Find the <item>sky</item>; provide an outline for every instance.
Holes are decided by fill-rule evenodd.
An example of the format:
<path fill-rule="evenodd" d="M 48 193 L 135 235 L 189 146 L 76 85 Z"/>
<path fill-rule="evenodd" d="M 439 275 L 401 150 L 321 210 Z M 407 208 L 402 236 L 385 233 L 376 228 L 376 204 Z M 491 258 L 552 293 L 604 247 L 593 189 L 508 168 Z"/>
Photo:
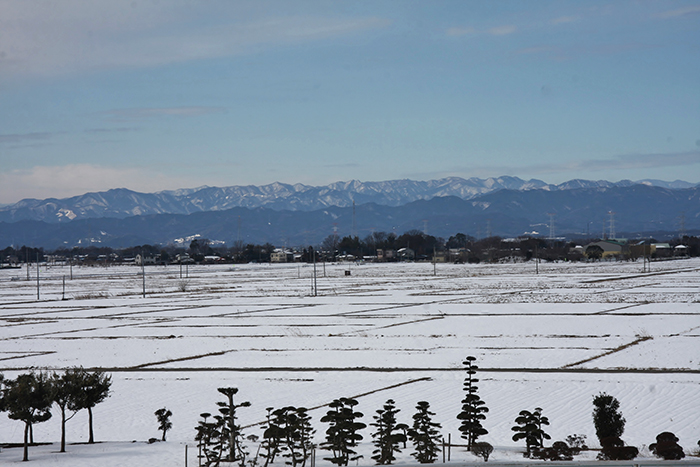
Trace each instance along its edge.
<path fill-rule="evenodd" d="M 146 192 L 203 186 L 263 185 L 275 182 L 321 185 L 354 179 L 363 181 L 514 176 L 557 184 L 572 179 L 700 181 L 700 1 L 626 1 L 390 0 L 352 1 L 252 0 L 0 0 L 0 203 L 9 204 L 24 198 L 61 198 L 118 187 Z"/>

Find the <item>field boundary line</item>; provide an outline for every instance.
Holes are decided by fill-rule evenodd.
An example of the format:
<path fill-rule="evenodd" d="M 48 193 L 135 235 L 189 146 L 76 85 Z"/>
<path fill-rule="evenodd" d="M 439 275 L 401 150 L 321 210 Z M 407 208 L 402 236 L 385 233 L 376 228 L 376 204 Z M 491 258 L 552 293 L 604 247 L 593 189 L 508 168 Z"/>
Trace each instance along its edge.
<path fill-rule="evenodd" d="M 652 339 L 652 336 L 642 336 L 634 341 L 624 344 L 613 349 L 596 356 L 592 357 L 576 362 L 565 365 L 561 368 L 567 368 L 579 365 L 585 363 L 607 356 L 621 351 L 633 346 Z"/>
<path fill-rule="evenodd" d="M 696 272 L 700 271 L 700 269 L 694 268 L 690 268 L 686 269 L 682 269 L 669 271 L 662 271 L 650 273 L 643 273 L 632 275 L 627 276 L 613 277 L 598 279 L 593 279 L 581 281 L 581 283 L 585 284 L 589 284 L 610 281 L 614 281 L 646 277 L 672 274 L 688 272 Z"/>
<path fill-rule="evenodd" d="M 372 390 L 356 395 L 348 397 L 354 399 L 358 399 L 365 396 L 388 390 L 418 382 L 429 381 L 433 379 L 429 377 L 423 377 L 419 378 L 410 380 L 384 387 Z M 332 402 L 331 402 L 315 406 L 308 408 L 308 411 L 316 410 L 324 407 L 328 407 Z M 254 423 L 241 427 L 246 428 L 262 425 L 268 422 L 267 420 L 259 422 Z"/>

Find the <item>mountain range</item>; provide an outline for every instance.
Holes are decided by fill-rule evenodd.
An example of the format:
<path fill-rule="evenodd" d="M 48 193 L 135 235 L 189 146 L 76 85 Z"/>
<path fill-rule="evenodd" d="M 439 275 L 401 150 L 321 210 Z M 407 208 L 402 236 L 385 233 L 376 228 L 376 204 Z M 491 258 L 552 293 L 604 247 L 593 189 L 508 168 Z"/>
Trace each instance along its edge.
<path fill-rule="evenodd" d="M 330 234 L 366 236 L 373 231 L 401 233 L 414 229 L 445 238 L 460 232 L 477 237 L 496 235 L 507 237 L 523 235 L 562 236 L 638 235 L 665 232 L 676 236 L 683 230 L 700 229 L 700 186 L 681 181 L 669 182 L 651 180 L 617 182 L 574 180 L 558 185 L 550 185 L 538 180 L 525 181 L 515 177 L 498 177 L 484 180 L 453 178 L 429 181 L 341 182 L 322 187 L 276 183 L 260 187 L 205 187 L 147 194 L 120 189 L 63 199 L 27 200 L 0 209 L 0 245 L 57 247 L 93 244 L 117 247 L 151 244 L 187 243 L 189 239 L 201 237 L 232 244 L 237 241 L 291 246 L 317 244 Z"/>
<path fill-rule="evenodd" d="M 22 220 L 37 220 L 47 222 L 67 222 L 81 219 L 106 217 L 113 218 L 158 214 L 190 214 L 198 212 L 221 211 L 238 207 L 253 208 L 263 207 L 275 210 L 310 211 L 331 207 L 342 207 L 370 203 L 388 206 L 399 206 L 415 201 L 450 196 L 454 196 L 467 200 L 500 190 L 528 191 L 532 190 L 565 191 L 574 189 L 628 187 L 637 184 L 673 189 L 690 188 L 695 185 L 682 181 L 666 182 L 655 180 L 643 180 L 636 182 L 625 180 L 619 182 L 574 180 L 557 185 L 548 184 L 540 180 L 533 179 L 526 181 L 516 177 L 503 177 L 483 179 L 475 178 L 466 179 L 455 177 L 427 181 L 398 180 L 378 182 L 362 182 L 358 181 L 338 182 L 324 186 L 293 185 L 278 183 L 261 186 L 204 187 L 152 193 L 141 193 L 122 188 L 76 196 L 64 199 L 25 199 L 17 203 L 0 208 L 0 222 L 14 222 Z"/>

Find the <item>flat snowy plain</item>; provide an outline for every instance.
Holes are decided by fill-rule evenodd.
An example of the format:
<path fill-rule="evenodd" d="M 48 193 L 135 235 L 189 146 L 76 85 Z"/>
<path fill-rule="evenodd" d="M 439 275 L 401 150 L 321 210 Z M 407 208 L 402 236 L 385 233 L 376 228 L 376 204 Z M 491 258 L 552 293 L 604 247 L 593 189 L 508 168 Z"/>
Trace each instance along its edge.
<path fill-rule="evenodd" d="M 641 450 L 642 457 L 651 457 L 646 448 L 662 430 L 675 432 L 687 454 L 697 451 L 700 427 L 700 259 L 652 262 L 651 273 L 642 273 L 641 262 L 541 263 L 537 275 L 534 262 L 496 265 L 406 264 L 317 265 L 318 296 L 312 296 L 312 265 L 191 266 L 181 272 L 179 266 L 146 267 L 145 299 L 142 295 L 143 280 L 138 267 L 74 267 L 62 266 L 40 267 L 40 300 L 37 299 L 36 269 L 26 270 L 0 270 L 0 372 L 10 379 L 31 369 L 60 371 L 75 366 L 107 369 L 113 378 L 111 397 L 94 409 L 96 445 L 87 446 L 87 412 L 82 412 L 67 423 L 67 453 L 59 454 L 60 416 L 35 426 L 35 441 L 54 444 L 29 449 L 32 466 L 184 466 L 185 445 L 189 445 L 189 466 L 197 465 L 194 431 L 201 412 L 217 412 L 218 387 L 239 387 L 237 402 L 248 400 L 253 405 L 239 410 L 246 434 L 260 434 L 267 407 L 309 406 L 319 443 L 326 428 L 319 420 L 333 398 L 356 396 L 366 424 L 388 398 L 397 401 L 400 422 L 410 423 L 417 401 L 428 400 L 445 436 L 460 444 L 457 415 L 461 408 L 464 357 L 477 356 L 480 395 L 490 410 L 484 424 L 490 433 L 482 438 L 495 446 L 492 461 L 523 462 L 523 442 L 513 443 L 511 427 L 519 411 L 541 407 L 551 423 L 547 430 L 554 442 L 574 433 L 587 435 L 590 447 L 598 447 L 591 416 L 593 396 L 604 391 L 618 398 L 627 423 L 623 439 Z M 147 439 L 159 436 L 154 411 L 164 406 L 172 410 L 173 427 L 165 443 L 146 444 Z M 23 424 L 0 414 L 0 442 L 22 442 Z M 363 431 L 362 465 L 371 465 L 371 427 Z M 21 447 L 0 451 L 0 463 L 20 463 Z M 452 448 L 451 462 L 483 462 L 460 448 Z M 413 463 L 410 446 L 399 455 L 399 464 Z M 331 465 L 320 450 L 316 452 L 318 465 Z M 579 459 L 594 459 L 596 452 L 586 452 Z"/>

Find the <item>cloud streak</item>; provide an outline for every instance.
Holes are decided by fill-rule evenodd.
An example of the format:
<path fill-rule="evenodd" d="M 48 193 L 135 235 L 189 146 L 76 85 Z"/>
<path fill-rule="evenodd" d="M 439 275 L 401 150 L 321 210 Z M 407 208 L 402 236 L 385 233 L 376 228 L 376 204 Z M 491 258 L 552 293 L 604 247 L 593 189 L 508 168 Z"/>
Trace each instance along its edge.
<path fill-rule="evenodd" d="M 31 133 L 5 134 L 0 134 L 0 143 L 22 143 L 27 141 L 36 142 L 34 141 L 47 140 L 53 136 L 52 133 L 44 132 L 33 132 Z"/>
<path fill-rule="evenodd" d="M 195 117 L 212 114 L 224 113 L 226 108 L 220 107 L 192 106 L 187 107 L 144 108 L 120 109 L 115 109 L 99 113 L 109 120 L 121 122 L 166 117 Z"/>
<path fill-rule="evenodd" d="M 687 7 L 663 12 L 656 15 L 656 17 L 662 19 L 666 19 L 687 16 L 696 15 L 700 15 L 700 6 L 690 6 L 692 7 Z"/>
<path fill-rule="evenodd" d="M 502 25 L 483 30 L 478 30 L 472 27 L 454 27 L 448 28 L 445 32 L 446 35 L 452 37 L 458 37 L 468 35 L 477 35 L 486 34 L 494 36 L 503 36 L 512 34 L 518 31 L 517 27 L 512 25 Z"/>
<path fill-rule="evenodd" d="M 574 174 L 582 172 L 606 172 L 618 170 L 654 169 L 661 168 L 691 166 L 700 163 L 700 151 L 688 151 L 688 152 L 648 154 L 632 154 L 620 155 L 605 159 L 590 159 L 573 161 L 559 164 L 536 164 L 516 166 L 486 166 L 463 168 L 458 170 L 465 172 L 476 172 L 500 175 L 506 173 L 525 173 L 546 175 L 546 174 L 569 173 Z"/>
<path fill-rule="evenodd" d="M 503 25 L 505 26 L 500 26 L 488 29 L 488 33 L 492 35 L 499 36 L 509 35 L 514 33 L 517 32 L 517 28 L 515 26 L 509 25 Z"/>
<path fill-rule="evenodd" d="M 214 0 L 202 3 L 195 9 L 190 1 L 172 0 L 165 2 L 140 2 L 129 0 L 111 0 L 107 2 L 94 2 L 90 0 L 66 0 L 47 2 L 16 0 L 3 0 L 0 22 L 0 75 L 53 75 L 106 69 L 151 67 L 196 60 L 229 57 L 272 47 L 284 46 L 342 36 L 386 26 L 388 21 L 375 17 L 347 18 L 286 14 L 280 11 L 278 17 L 270 18 L 270 11 L 278 12 L 281 8 L 266 8 L 264 2 L 251 4 Z"/>
<path fill-rule="evenodd" d="M 185 186 L 190 186 L 195 180 L 172 177 L 154 171 L 141 168 L 118 168 L 101 166 L 89 164 L 72 164 L 61 166 L 37 166 L 30 169 L 9 171 L 0 173 L 0 203 L 14 203 L 25 198 L 64 198 L 83 194 L 88 192 L 103 191 L 108 189 L 125 187 L 136 191 L 151 192 Z"/>

